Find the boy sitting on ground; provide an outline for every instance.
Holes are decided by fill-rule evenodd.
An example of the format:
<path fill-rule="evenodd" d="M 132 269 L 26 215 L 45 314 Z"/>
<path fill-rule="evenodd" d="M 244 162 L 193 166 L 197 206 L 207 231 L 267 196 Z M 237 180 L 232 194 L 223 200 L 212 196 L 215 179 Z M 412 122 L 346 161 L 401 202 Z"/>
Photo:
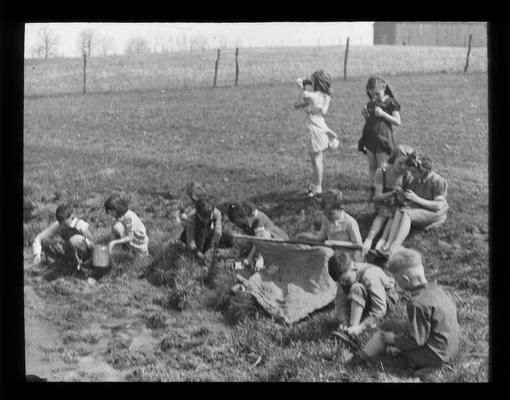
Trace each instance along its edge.
<path fill-rule="evenodd" d="M 63 204 L 57 207 L 56 212 L 56 221 L 37 235 L 33 242 L 34 265 L 41 263 L 42 257 L 42 253 L 44 253 L 48 262 L 53 262 L 61 260 L 68 266 L 72 268 L 80 269 L 85 262 L 89 263 L 91 261 L 93 245 L 92 235 L 89 230 L 89 224 L 82 220 L 75 217 L 71 205 Z"/>
<path fill-rule="evenodd" d="M 425 376 L 439 369 L 445 363 L 449 362 L 458 350 L 460 330 L 457 320 L 456 308 L 454 303 L 438 285 L 436 281 L 428 282 L 425 276 L 421 255 L 417 251 L 409 249 L 403 249 L 393 253 L 388 262 L 388 267 L 400 287 L 411 292 L 411 298 L 406 305 L 408 318 L 404 332 L 397 334 L 392 331 L 381 331 L 376 333 L 385 345 L 393 345 L 404 352 L 408 358 L 414 374 L 421 377 Z M 364 357 L 363 351 L 359 356 Z"/>
<path fill-rule="evenodd" d="M 367 327 L 372 327 L 376 325 L 376 321 L 384 316 L 390 304 L 395 304 L 398 300 L 398 296 L 394 289 L 394 279 L 386 274 L 381 268 L 367 263 L 354 262 L 348 253 L 335 253 L 328 261 L 329 274 L 338 284 L 337 294 L 335 302 L 340 321 L 338 330 L 343 331 L 351 335 L 358 335 Z"/>

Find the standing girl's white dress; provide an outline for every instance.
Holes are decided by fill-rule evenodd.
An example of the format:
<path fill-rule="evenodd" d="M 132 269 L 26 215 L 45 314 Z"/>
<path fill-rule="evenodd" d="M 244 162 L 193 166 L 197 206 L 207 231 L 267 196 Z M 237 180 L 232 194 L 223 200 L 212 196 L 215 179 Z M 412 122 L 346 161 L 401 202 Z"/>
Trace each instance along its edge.
<path fill-rule="evenodd" d="M 303 100 L 306 104 L 304 109 L 307 120 L 306 125 L 309 135 L 307 143 L 307 148 L 309 153 L 315 153 L 320 152 L 328 148 L 329 143 L 331 139 L 337 138 L 337 134 L 327 127 L 324 117 L 325 112 L 329 107 L 330 96 L 319 91 L 312 92 L 304 91 L 303 94 Z"/>

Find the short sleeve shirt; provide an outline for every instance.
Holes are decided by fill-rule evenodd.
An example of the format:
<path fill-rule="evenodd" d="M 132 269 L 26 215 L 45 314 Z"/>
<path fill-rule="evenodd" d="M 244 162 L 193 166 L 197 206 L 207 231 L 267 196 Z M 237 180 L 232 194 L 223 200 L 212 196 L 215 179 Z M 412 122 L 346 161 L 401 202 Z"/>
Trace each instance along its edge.
<path fill-rule="evenodd" d="M 404 189 L 409 189 L 416 193 L 420 197 L 427 200 L 436 200 L 443 199 L 446 201 L 447 196 L 447 192 L 448 186 L 446 180 L 436 173 L 436 172 L 432 171 L 422 180 L 417 179 L 406 173 L 406 178 L 404 184 Z"/>
<path fill-rule="evenodd" d="M 332 222 L 328 220 L 327 216 L 323 216 L 322 222 L 326 227 L 326 236 L 327 240 L 349 241 L 356 244 L 361 244 L 362 242 L 361 236 L 358 224 L 356 220 L 344 211 L 339 219 Z"/>

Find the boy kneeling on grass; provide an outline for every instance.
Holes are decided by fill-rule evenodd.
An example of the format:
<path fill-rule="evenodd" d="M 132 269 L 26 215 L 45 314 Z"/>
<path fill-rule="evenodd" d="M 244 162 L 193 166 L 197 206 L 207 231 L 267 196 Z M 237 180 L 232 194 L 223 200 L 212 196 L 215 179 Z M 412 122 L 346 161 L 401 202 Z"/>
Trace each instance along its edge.
<path fill-rule="evenodd" d="M 385 315 L 389 305 L 395 305 L 398 300 L 398 295 L 394 289 L 394 279 L 386 274 L 380 267 L 366 263 L 354 262 L 348 253 L 336 253 L 328 260 L 328 268 L 330 276 L 338 283 L 337 295 L 335 301 L 340 320 L 338 331 L 343 331 L 351 335 L 359 335 L 365 328 L 375 326 L 377 320 Z"/>
<path fill-rule="evenodd" d="M 415 376 L 423 377 L 441 368 L 443 364 L 449 362 L 458 350 L 460 331 L 458 323 L 455 305 L 445 292 L 438 286 L 437 281 L 428 282 L 425 276 L 420 253 L 410 249 L 403 249 L 393 253 L 388 262 L 388 267 L 400 288 L 411 291 L 411 298 L 406 305 L 408 320 L 402 333 L 381 330 L 375 334 L 380 336 L 380 340 L 386 345 L 394 345 L 405 353 Z M 362 350 L 357 356 L 366 360 L 368 355 Z M 381 350 L 385 349 L 384 345 Z"/>
<path fill-rule="evenodd" d="M 216 248 L 220 243 L 222 236 L 222 216 L 220 211 L 215 207 L 215 203 L 211 199 L 205 198 L 199 198 L 195 205 L 195 209 L 187 217 L 184 229 L 181 235 L 180 240 L 198 257 L 203 260 L 205 259 L 205 254 L 211 247 Z"/>
<path fill-rule="evenodd" d="M 57 206 L 56 213 L 56 221 L 37 235 L 33 242 L 34 265 L 42 262 L 42 253 L 44 253 L 48 262 L 54 262 L 58 260 L 64 261 L 66 265 L 72 268 L 80 269 L 84 263 L 88 263 L 91 261 L 93 244 L 92 236 L 89 230 L 89 224 L 82 220 L 75 217 L 71 205 L 64 204 Z"/>

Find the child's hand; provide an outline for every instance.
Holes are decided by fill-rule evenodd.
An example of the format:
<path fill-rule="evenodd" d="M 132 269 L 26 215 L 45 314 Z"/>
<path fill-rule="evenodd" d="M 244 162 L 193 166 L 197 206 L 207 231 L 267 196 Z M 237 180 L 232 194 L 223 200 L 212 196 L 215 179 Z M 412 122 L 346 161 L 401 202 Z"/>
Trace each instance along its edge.
<path fill-rule="evenodd" d="M 348 328 L 348 323 L 346 322 L 341 322 L 339 325 L 338 329 L 336 330 L 341 331 L 346 331 Z"/>
<path fill-rule="evenodd" d="M 299 89 L 303 89 L 303 80 L 302 78 L 298 78 L 296 81 L 297 86 Z"/>
<path fill-rule="evenodd" d="M 384 115 L 384 111 L 380 108 L 381 107 L 375 106 L 374 111 L 374 115 L 378 117 L 382 117 L 380 116 Z"/>
<path fill-rule="evenodd" d="M 35 255 L 33 262 L 33 264 L 37 265 L 41 263 L 41 256 L 42 255 L 39 254 Z"/>
<path fill-rule="evenodd" d="M 395 340 L 395 333 L 391 331 L 380 331 L 380 336 L 383 343 L 388 344 L 393 344 Z"/>
<path fill-rule="evenodd" d="M 350 327 L 348 327 L 345 331 L 350 335 L 355 336 L 359 335 L 362 331 L 363 330 L 363 326 L 360 324 L 356 325 L 354 325 Z"/>
<path fill-rule="evenodd" d="M 403 193 L 404 198 L 410 201 L 415 202 L 419 199 L 419 195 L 418 197 L 412 190 L 408 189 L 404 192 Z"/>
<path fill-rule="evenodd" d="M 367 107 L 365 106 L 366 107 L 362 108 L 361 113 L 364 118 L 367 119 L 369 118 L 369 115 Z"/>

